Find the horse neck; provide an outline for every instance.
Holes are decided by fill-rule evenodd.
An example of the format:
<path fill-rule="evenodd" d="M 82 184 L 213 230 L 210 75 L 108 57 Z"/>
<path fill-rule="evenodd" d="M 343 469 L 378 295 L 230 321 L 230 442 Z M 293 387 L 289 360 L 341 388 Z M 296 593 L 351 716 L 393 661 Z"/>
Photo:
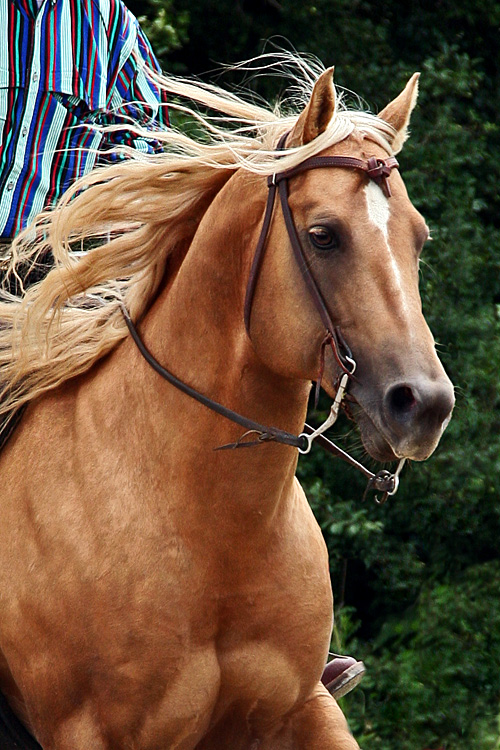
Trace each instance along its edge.
<path fill-rule="evenodd" d="M 146 345 L 159 361 L 179 378 L 209 397 L 262 424 L 277 426 L 295 433 L 300 432 L 304 422 L 310 384 L 279 376 L 268 369 L 259 359 L 245 330 L 243 311 L 245 291 L 249 270 L 263 215 L 266 195 L 265 179 L 235 174 L 216 197 L 202 220 L 186 256 L 175 276 L 162 291 L 141 326 Z M 282 493 L 285 484 L 292 482 L 297 460 L 297 450 L 283 445 L 266 445 L 233 451 L 234 458 L 228 459 L 228 451 L 216 452 L 212 448 L 236 441 L 244 432 L 243 428 L 218 415 L 181 393 L 172 394 L 173 385 L 163 384 L 177 400 L 179 412 L 173 415 L 171 408 L 168 421 L 176 420 L 181 412 L 184 430 L 176 434 L 176 444 L 186 452 L 202 442 L 210 446 L 204 460 L 222 466 L 226 476 L 234 470 L 235 484 L 244 495 L 246 504 L 253 502 L 248 487 L 266 476 L 269 486 Z M 159 375 L 146 368 L 145 377 L 154 382 L 157 394 Z"/>

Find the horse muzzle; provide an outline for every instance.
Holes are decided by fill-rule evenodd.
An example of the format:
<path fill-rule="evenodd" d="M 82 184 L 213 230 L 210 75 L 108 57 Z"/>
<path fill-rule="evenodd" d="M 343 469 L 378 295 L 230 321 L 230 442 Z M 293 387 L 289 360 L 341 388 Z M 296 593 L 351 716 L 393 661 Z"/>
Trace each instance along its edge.
<path fill-rule="evenodd" d="M 422 461 L 428 458 L 435 449 L 451 417 L 455 399 L 452 384 L 446 376 L 434 379 L 421 376 L 417 378 L 409 378 L 392 383 L 379 390 L 376 396 L 372 388 L 352 389 L 360 408 L 356 409 L 354 415 L 359 426 L 364 445 L 371 456 L 378 460 L 384 461 L 405 458 L 417 461 Z"/>

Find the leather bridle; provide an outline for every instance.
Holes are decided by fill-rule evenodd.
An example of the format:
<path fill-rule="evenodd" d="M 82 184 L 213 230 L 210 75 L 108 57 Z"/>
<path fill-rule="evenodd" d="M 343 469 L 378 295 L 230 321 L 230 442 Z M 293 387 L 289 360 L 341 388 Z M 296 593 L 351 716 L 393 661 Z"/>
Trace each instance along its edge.
<path fill-rule="evenodd" d="M 360 170 L 377 183 L 389 199 L 391 194 L 389 179 L 392 169 L 399 167 L 396 157 L 380 158 L 374 157 L 364 160 L 349 156 L 315 156 L 290 169 L 275 173 L 268 178 L 268 196 L 263 223 L 252 264 L 245 297 L 244 312 L 245 325 L 249 336 L 252 303 L 274 210 L 276 192 L 278 191 L 285 224 L 296 261 L 309 292 L 325 328 L 325 335 L 321 349 L 321 372 L 323 367 L 324 348 L 330 346 L 341 371 L 334 400 L 328 419 L 316 430 L 306 424 L 303 433 L 296 435 L 272 426 L 266 426 L 245 417 L 215 401 L 186 384 L 162 366 L 146 348 L 124 304 L 121 309 L 129 331 L 141 354 L 155 371 L 181 391 L 217 413 L 242 426 L 247 431 L 237 442 L 217 448 L 221 449 L 250 447 L 272 441 L 295 447 L 302 453 L 308 453 L 314 440 L 325 449 L 361 471 L 369 480 L 365 493 L 372 490 L 384 493 L 376 502 L 382 503 L 397 491 L 400 473 L 405 459 L 400 461 L 394 475 L 385 470 L 373 473 L 321 434 L 336 421 L 349 381 L 354 375 L 356 363 L 339 327 L 334 325 L 324 299 L 311 271 L 299 238 L 288 201 L 288 180 L 301 173 L 311 169 L 336 167 Z M 279 140 L 278 150 L 284 149 L 286 134 Z M 249 435 L 256 435 L 256 440 L 245 440 Z M 321 382 L 322 371 L 317 379 Z"/>

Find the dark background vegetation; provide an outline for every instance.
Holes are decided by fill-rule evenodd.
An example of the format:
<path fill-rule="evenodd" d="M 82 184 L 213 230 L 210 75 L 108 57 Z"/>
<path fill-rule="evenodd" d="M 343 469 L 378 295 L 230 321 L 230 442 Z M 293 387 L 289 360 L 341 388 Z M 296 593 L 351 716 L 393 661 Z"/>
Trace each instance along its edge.
<path fill-rule="evenodd" d="M 500 419 L 499 370 L 500 250 L 499 227 L 500 129 L 498 124 L 500 3 L 493 0 L 425 0 L 421 2 L 340 0 L 144 0 L 128 3 L 144 25 L 166 71 L 203 76 L 222 62 L 236 62 L 262 52 L 264 40 L 278 36 L 301 52 L 315 53 L 326 65 L 336 64 L 336 83 L 360 94 L 375 113 L 398 93 L 414 70 L 422 71 L 420 100 L 412 120 L 412 136 L 399 159 L 410 195 L 430 224 L 434 240 L 427 248 L 421 272 L 421 290 L 425 310 L 447 370 L 456 385 L 457 403 L 454 418 L 436 454 L 427 462 L 406 469 L 399 494 L 383 507 L 361 499 L 364 486 L 352 470 L 315 452 L 300 463 L 299 473 L 329 546 L 337 619 L 334 648 L 352 652 L 367 663 L 368 675 L 360 688 L 342 702 L 354 733 L 365 750 L 498 750 L 500 746 L 500 563 L 497 550 L 500 522 Z M 280 80 L 260 84 L 260 93 L 269 98 L 279 93 Z"/>

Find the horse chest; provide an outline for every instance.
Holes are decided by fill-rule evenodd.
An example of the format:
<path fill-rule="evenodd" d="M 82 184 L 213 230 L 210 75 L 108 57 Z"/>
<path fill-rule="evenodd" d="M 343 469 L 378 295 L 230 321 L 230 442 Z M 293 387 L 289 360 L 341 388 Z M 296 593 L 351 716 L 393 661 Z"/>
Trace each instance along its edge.
<path fill-rule="evenodd" d="M 324 666 L 331 622 L 331 599 L 326 552 L 319 531 L 299 490 L 293 510 L 276 519 L 269 533 L 232 532 L 205 513 L 199 520 L 181 513 L 163 525 L 130 513 L 127 519 L 111 516 L 90 525 L 87 517 L 74 510 L 69 520 L 59 508 L 66 546 L 46 543 L 58 534 L 58 520 L 53 512 L 49 527 L 37 530 L 36 544 L 22 546 L 10 561 L 11 580 L 15 580 L 20 613 L 3 614 L 3 632 L 11 631 L 26 644 L 25 660 L 30 664 L 29 676 L 10 658 L 15 678 L 27 685 L 25 698 L 29 706 L 55 722 L 51 731 L 69 732 L 67 716 L 74 715 L 76 699 L 92 714 L 96 712 L 119 742 L 135 733 L 134 723 L 142 723 L 140 750 L 155 746 L 153 737 L 165 736 L 165 746 L 173 746 L 186 731 L 198 739 L 232 716 L 251 727 L 256 736 L 275 723 L 312 689 Z M 25 569 L 31 573 L 24 583 L 21 603 L 19 586 Z M 106 505 L 96 500 L 96 513 Z M 9 581 L 5 579 L 2 590 L 9 591 Z"/>

